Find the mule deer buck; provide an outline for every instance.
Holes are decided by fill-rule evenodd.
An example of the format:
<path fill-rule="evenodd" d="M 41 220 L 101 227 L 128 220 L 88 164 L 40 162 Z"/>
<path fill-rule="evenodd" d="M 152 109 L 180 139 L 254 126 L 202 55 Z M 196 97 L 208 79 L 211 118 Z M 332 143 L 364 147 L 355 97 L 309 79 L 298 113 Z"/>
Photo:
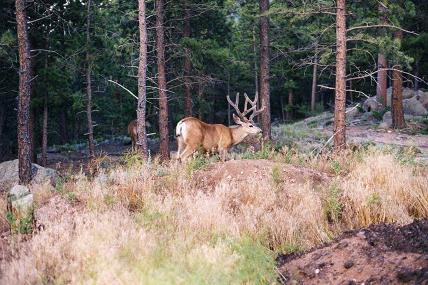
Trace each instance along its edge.
<path fill-rule="evenodd" d="M 236 96 L 236 100 L 234 104 L 228 95 L 226 100 L 235 110 L 237 115 L 233 114 L 233 119 L 237 126 L 232 126 L 228 127 L 221 124 L 211 124 L 205 123 L 198 119 L 193 117 L 187 117 L 178 122 L 176 129 L 176 135 L 178 143 L 178 151 L 177 156 L 178 160 L 183 161 L 194 153 L 198 148 L 202 147 L 205 152 L 219 152 L 223 161 L 224 161 L 228 152 L 232 146 L 238 144 L 244 140 L 248 135 L 261 133 L 261 129 L 254 124 L 253 119 L 256 115 L 262 112 L 264 108 L 257 110 L 258 94 L 255 95 L 255 98 L 252 102 L 244 92 L 245 100 L 245 105 L 243 113 L 239 109 L 239 92 Z M 248 103 L 252 106 L 248 109 Z M 249 118 L 246 117 L 250 112 Z"/>
<path fill-rule="evenodd" d="M 131 139 L 132 147 L 131 145 L 131 150 L 134 151 L 136 150 L 136 145 L 138 137 L 137 132 L 137 120 L 132 120 L 128 125 L 128 133 Z M 147 120 L 146 123 L 146 127 L 150 127 L 151 125 Z"/>

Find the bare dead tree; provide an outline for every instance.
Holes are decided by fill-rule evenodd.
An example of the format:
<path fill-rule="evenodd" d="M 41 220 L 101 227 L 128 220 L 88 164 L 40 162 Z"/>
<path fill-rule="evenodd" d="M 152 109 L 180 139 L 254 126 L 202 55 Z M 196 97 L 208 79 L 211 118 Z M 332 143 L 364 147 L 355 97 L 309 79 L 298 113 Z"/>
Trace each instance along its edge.
<path fill-rule="evenodd" d="M 139 38 L 140 43 L 139 52 L 138 80 L 138 94 L 137 117 L 137 137 L 138 135 L 137 146 L 139 151 L 143 157 L 147 157 L 148 155 L 147 137 L 146 130 L 146 123 L 145 119 L 146 115 L 146 88 L 147 66 L 147 38 L 146 15 L 146 9 L 145 0 L 139 0 L 139 13 L 138 17 L 139 21 Z"/>
<path fill-rule="evenodd" d="M 168 159 L 169 157 L 168 115 L 167 88 L 166 78 L 165 55 L 164 30 L 164 0 L 156 0 L 156 36 L 157 58 L 158 75 L 159 99 L 159 122 L 160 144 L 160 155 L 162 159 Z"/>
<path fill-rule="evenodd" d="M 335 98 L 334 131 L 334 149 L 336 153 L 346 148 L 346 122 L 345 118 L 346 102 L 346 0 L 337 0 L 336 3 L 337 7 L 336 18 L 336 75 Z"/>
<path fill-rule="evenodd" d="M 31 64 L 30 47 L 28 35 L 26 8 L 26 0 L 15 0 L 16 10 L 17 34 L 18 37 L 19 66 L 19 82 L 18 115 L 18 149 L 19 171 L 19 180 L 21 184 L 28 184 L 31 180 L 32 176 L 31 165 L 31 150 L 30 131 L 29 127 L 30 121 L 31 80 Z"/>

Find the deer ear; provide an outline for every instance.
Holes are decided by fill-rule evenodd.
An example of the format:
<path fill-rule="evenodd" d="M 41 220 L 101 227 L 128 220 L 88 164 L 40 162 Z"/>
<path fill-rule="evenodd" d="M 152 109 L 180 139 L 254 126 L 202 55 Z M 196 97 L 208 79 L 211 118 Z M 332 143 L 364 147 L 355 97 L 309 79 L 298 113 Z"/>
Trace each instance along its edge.
<path fill-rule="evenodd" d="M 233 119 L 235 123 L 241 125 L 243 123 L 239 117 L 234 114 L 233 115 Z"/>

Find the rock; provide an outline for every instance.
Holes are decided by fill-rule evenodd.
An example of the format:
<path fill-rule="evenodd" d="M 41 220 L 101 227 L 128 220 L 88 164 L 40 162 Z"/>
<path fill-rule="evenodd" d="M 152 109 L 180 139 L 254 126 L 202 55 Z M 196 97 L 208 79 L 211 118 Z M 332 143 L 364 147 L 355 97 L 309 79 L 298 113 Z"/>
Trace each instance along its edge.
<path fill-rule="evenodd" d="M 359 109 L 360 105 L 360 104 L 355 105 L 357 106 L 347 108 L 346 111 L 346 118 L 352 119 L 360 115 L 361 115 L 361 113 Z"/>
<path fill-rule="evenodd" d="M 15 185 L 19 184 L 18 159 L 1 163 L 0 164 L 0 193 L 6 191 Z M 56 171 L 49 168 L 45 168 L 41 166 L 36 164 L 32 164 L 32 169 L 33 177 L 30 183 L 40 184 L 48 182 L 54 185 L 58 176 Z"/>
<path fill-rule="evenodd" d="M 379 128 L 386 129 L 391 128 L 392 124 L 392 114 L 390 110 L 383 115 L 382 123 L 379 126 Z"/>
<path fill-rule="evenodd" d="M 415 96 L 418 101 L 421 102 L 422 105 L 426 108 L 428 108 L 428 92 L 423 92 L 419 90 L 418 94 Z"/>
<path fill-rule="evenodd" d="M 417 92 L 413 89 L 404 87 L 403 90 L 403 99 L 408 99 L 413 97 L 417 95 L 423 94 L 424 92 L 420 90 L 417 91 Z M 389 87 L 387 90 L 387 106 L 391 106 L 391 99 L 392 91 L 392 87 Z"/>
<path fill-rule="evenodd" d="M 354 262 L 351 260 L 349 260 L 344 263 L 344 268 L 348 269 L 354 266 Z"/>
<path fill-rule="evenodd" d="M 380 111 L 383 107 L 381 103 L 379 102 L 378 101 L 376 97 L 371 97 L 367 99 L 364 102 L 362 107 L 365 112 L 367 112 Z"/>
<path fill-rule="evenodd" d="M 416 116 L 424 116 L 428 114 L 428 112 L 427 110 L 422 103 L 418 100 L 417 100 L 416 96 L 409 99 L 404 99 L 403 102 L 403 109 L 405 114 Z"/>
<path fill-rule="evenodd" d="M 13 233 L 31 233 L 34 219 L 34 202 L 33 195 L 26 186 L 19 185 L 15 185 L 9 192 L 7 197 L 8 205 L 8 212 L 7 217 Z"/>

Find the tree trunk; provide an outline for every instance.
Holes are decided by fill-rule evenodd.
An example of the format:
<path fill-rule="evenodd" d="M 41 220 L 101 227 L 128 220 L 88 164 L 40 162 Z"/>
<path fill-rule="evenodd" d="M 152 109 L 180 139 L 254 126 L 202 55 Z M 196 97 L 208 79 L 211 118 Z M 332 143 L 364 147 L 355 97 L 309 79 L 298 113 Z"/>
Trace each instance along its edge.
<path fill-rule="evenodd" d="M 291 89 L 289 89 L 288 94 L 288 103 L 289 109 L 286 113 L 286 120 L 288 121 L 292 120 L 293 110 L 292 112 L 293 108 L 293 90 Z"/>
<path fill-rule="evenodd" d="M 253 47 L 254 65 L 254 71 L 255 89 L 255 93 L 259 94 L 260 90 L 259 89 L 258 67 L 257 54 L 256 35 L 256 32 L 255 27 L 254 25 L 253 34 Z M 261 108 L 260 107 L 260 100 L 258 100 L 257 105 L 257 109 Z M 258 119 L 258 115 L 257 118 L 255 119 Z"/>
<path fill-rule="evenodd" d="M 87 42 L 87 48 L 86 59 L 87 67 L 86 71 L 87 91 L 87 107 L 86 114 L 87 112 L 88 135 L 89 157 L 94 157 L 95 153 L 94 139 L 93 134 L 92 109 L 92 98 L 91 75 L 92 64 L 91 59 L 90 48 L 91 40 L 90 36 L 91 14 L 91 1 L 93 0 L 88 0 L 87 15 L 87 28 L 86 32 Z"/>
<path fill-rule="evenodd" d="M 414 87 L 415 92 L 416 90 L 415 94 L 419 94 L 416 92 L 418 92 L 419 86 L 419 81 L 417 77 L 419 77 L 419 60 L 417 60 L 415 66 L 415 70 Z"/>
<path fill-rule="evenodd" d="M 145 119 L 146 115 L 146 87 L 147 65 L 147 42 L 146 13 L 145 0 L 139 0 L 139 27 L 140 39 L 139 56 L 138 79 L 138 95 L 137 118 L 137 146 L 139 151 L 144 158 L 148 157 L 148 151 L 146 129 L 146 123 Z"/>
<path fill-rule="evenodd" d="M 42 130 L 42 146 L 41 165 L 46 167 L 47 163 L 47 153 L 48 133 L 48 106 L 47 102 L 48 98 L 47 94 L 45 92 L 44 99 L 43 119 Z"/>
<path fill-rule="evenodd" d="M 377 97 L 379 102 L 385 107 L 387 106 L 387 69 L 386 71 L 387 65 L 387 61 L 385 55 L 379 52 L 378 57 L 378 63 L 377 84 Z"/>
<path fill-rule="evenodd" d="M 317 80 L 317 76 L 318 58 L 318 45 L 316 45 L 315 49 L 315 53 L 313 69 L 312 87 L 311 94 L 311 111 L 313 112 L 315 111 L 316 97 Z"/>
<path fill-rule="evenodd" d="M 377 88 L 376 93 L 378 101 L 385 107 L 387 106 L 387 69 L 386 71 L 387 65 L 387 60 L 385 56 L 382 52 L 378 52 L 378 63 L 377 84 Z M 386 7 L 381 3 L 379 3 L 379 8 L 378 8 L 380 16 L 380 23 L 383 24 L 388 24 L 388 22 L 385 14 L 386 12 Z"/>
<path fill-rule="evenodd" d="M 19 61 L 20 66 L 19 71 L 19 91 L 18 114 L 18 128 L 17 132 L 18 136 L 18 148 L 19 170 L 19 180 L 21 184 L 29 184 L 32 175 L 31 170 L 31 148 L 29 124 L 30 110 L 31 84 L 31 67 L 30 46 L 28 36 L 27 22 L 26 15 L 26 0 L 16 0 L 16 16 L 18 41 Z"/>
<path fill-rule="evenodd" d="M 401 69 L 401 65 L 395 65 L 393 72 L 393 81 L 392 104 L 392 122 L 393 128 L 398 129 L 404 128 L 405 124 L 403 106 L 403 81 Z M 400 29 L 399 31 L 395 32 L 395 39 L 401 42 L 403 37 L 403 33 Z"/>
<path fill-rule="evenodd" d="M 346 148 L 346 119 L 345 115 L 346 103 L 346 0 L 336 0 L 337 7 L 336 20 L 336 75 L 335 98 L 334 136 L 334 149 L 336 153 Z"/>
<path fill-rule="evenodd" d="M 167 87 L 166 79 L 165 62 L 165 55 L 164 32 L 164 0 L 156 0 L 156 34 L 157 56 L 158 76 L 159 98 L 159 122 L 160 144 L 160 155 L 162 159 L 168 159 L 169 157 L 168 115 Z"/>
<path fill-rule="evenodd" d="M 190 80 L 191 72 L 190 49 L 186 48 L 184 50 L 184 85 L 185 89 L 184 108 L 185 116 L 192 116 L 192 108 L 191 87 L 191 78 Z M 191 13 L 189 6 L 188 1 L 184 0 L 184 13 L 185 11 L 184 20 L 184 27 L 183 38 L 190 38 L 191 34 L 191 27 L 190 23 Z"/>
<path fill-rule="evenodd" d="M 269 22 L 268 17 L 263 15 L 269 10 L 269 0 L 259 0 L 260 10 L 260 14 L 262 15 L 260 18 L 260 90 L 262 106 L 266 107 L 261 114 L 261 126 L 264 140 L 270 139 L 271 134 L 270 123 L 270 95 L 269 72 Z"/>
<path fill-rule="evenodd" d="M 34 128 L 34 120 L 35 122 L 34 115 L 35 117 L 34 111 L 31 110 L 31 107 L 30 109 L 30 119 L 29 123 L 30 139 L 30 150 L 31 162 L 33 163 L 37 163 L 35 147 L 35 143 Z"/>

